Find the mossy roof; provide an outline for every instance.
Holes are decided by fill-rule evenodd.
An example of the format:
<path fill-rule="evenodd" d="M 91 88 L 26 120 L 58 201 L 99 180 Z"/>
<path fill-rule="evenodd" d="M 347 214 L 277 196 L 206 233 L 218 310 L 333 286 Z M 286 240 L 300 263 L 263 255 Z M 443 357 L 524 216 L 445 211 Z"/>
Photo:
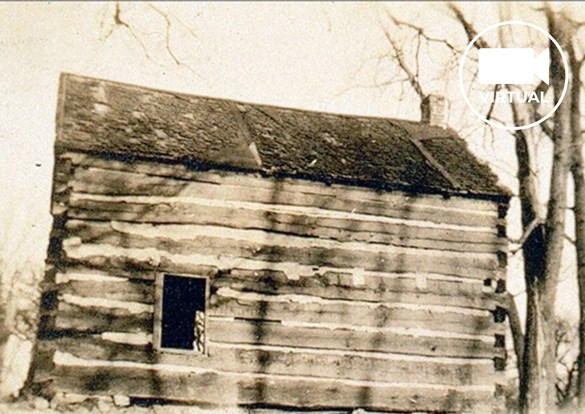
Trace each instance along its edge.
<path fill-rule="evenodd" d="M 60 83 L 56 149 L 60 151 L 74 150 L 127 159 L 152 159 L 167 163 L 182 163 L 194 168 L 244 171 L 277 177 L 286 177 L 375 188 L 382 190 L 399 190 L 420 193 L 454 194 L 507 199 L 508 191 L 497 184 L 497 178 L 490 169 L 469 151 L 465 142 L 453 130 L 405 120 L 315 112 L 176 93 L 69 74 L 63 74 Z"/>

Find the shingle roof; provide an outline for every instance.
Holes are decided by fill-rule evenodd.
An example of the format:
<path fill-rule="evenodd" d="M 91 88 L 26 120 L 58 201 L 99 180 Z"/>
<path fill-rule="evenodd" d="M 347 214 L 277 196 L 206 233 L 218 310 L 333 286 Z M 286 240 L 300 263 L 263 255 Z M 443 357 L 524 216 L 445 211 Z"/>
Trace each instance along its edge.
<path fill-rule="evenodd" d="M 183 163 L 196 168 L 216 168 L 259 172 L 264 175 L 295 177 L 323 182 L 431 193 L 462 194 L 500 198 L 509 194 L 498 185 L 496 176 L 467 149 L 465 142 L 451 130 L 408 121 L 381 118 L 341 115 L 283 108 L 161 91 L 103 80 L 64 74 L 61 79 L 57 127 L 56 151 L 74 150 L 109 155 Z"/>

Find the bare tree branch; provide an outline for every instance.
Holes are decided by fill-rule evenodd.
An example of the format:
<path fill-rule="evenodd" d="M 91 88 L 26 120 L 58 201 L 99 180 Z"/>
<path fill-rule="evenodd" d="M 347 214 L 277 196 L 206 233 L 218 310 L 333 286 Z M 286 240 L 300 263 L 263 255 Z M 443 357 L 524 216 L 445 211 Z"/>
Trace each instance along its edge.
<path fill-rule="evenodd" d="M 418 76 L 411 69 L 408 65 L 404 57 L 404 53 L 400 48 L 389 32 L 385 27 L 383 31 L 386 38 L 388 42 L 393 50 L 393 55 L 397 63 L 408 79 L 411 86 L 420 98 L 422 100 L 426 96 L 420 84 Z"/>
<path fill-rule="evenodd" d="M 114 24 L 109 32 L 106 34 L 105 39 L 106 39 L 113 33 L 116 28 L 122 28 L 126 30 L 134 39 L 138 43 L 142 49 L 147 59 L 154 62 L 154 61 L 149 53 L 147 48 L 145 44 L 142 40 L 136 33 L 135 29 L 127 22 L 123 18 L 122 20 L 120 2 L 115 2 L 115 9 L 113 17 Z"/>
<path fill-rule="evenodd" d="M 454 3 L 450 2 L 447 7 L 451 10 L 455 17 L 461 24 L 467 36 L 469 43 L 473 40 L 478 33 L 459 7 Z M 474 44 L 475 47 L 480 48 L 490 48 L 489 44 L 482 38 L 478 38 Z"/>
<path fill-rule="evenodd" d="M 446 39 L 434 37 L 429 35 L 423 28 L 412 23 L 401 20 L 393 16 L 388 13 L 388 16 L 396 26 L 402 26 L 411 29 L 416 32 L 419 36 L 423 38 L 428 42 L 443 45 L 449 49 L 454 54 L 458 56 L 462 54 L 463 50 L 455 46 L 450 42 Z"/>
<path fill-rule="evenodd" d="M 197 34 L 187 25 L 175 16 L 168 13 L 151 3 L 146 3 L 147 6 L 163 19 L 165 24 L 164 33 L 164 39 L 165 49 L 167 53 L 176 65 L 188 70 L 191 74 L 201 79 L 204 79 L 192 67 L 184 62 L 177 54 L 175 50 L 172 46 L 172 42 L 171 38 L 173 27 L 173 21 L 177 22 L 180 26 L 187 30 L 194 39 L 198 39 Z M 150 53 L 139 32 L 136 27 L 131 24 L 127 19 L 122 17 L 122 9 L 121 2 L 115 2 L 114 11 L 112 17 L 113 24 L 103 37 L 102 40 L 107 40 L 113 33 L 118 28 L 125 31 L 138 43 L 147 59 L 161 67 L 163 65 L 154 59 Z M 106 22 L 102 21 L 101 26 L 103 30 Z"/>
<path fill-rule="evenodd" d="M 148 6 L 156 12 L 160 16 L 164 19 L 165 23 L 165 46 L 166 50 L 169 55 L 173 60 L 177 66 L 183 67 L 189 71 L 194 75 L 200 78 L 203 78 L 189 65 L 185 64 L 182 60 L 178 58 L 174 50 L 171 46 L 171 35 L 172 21 L 169 14 L 163 11 L 151 3 L 148 3 Z M 192 29 L 188 29 L 192 36 L 197 39 L 198 38 Z M 182 23 L 183 27 L 186 26 Z"/>
<path fill-rule="evenodd" d="M 525 243 L 531 235 L 534 230 L 539 226 L 544 225 L 544 219 L 537 217 L 524 229 L 523 234 L 519 240 L 510 240 L 512 243 L 520 245 L 517 249 L 512 250 L 510 253 L 513 255 L 523 248 Z"/>

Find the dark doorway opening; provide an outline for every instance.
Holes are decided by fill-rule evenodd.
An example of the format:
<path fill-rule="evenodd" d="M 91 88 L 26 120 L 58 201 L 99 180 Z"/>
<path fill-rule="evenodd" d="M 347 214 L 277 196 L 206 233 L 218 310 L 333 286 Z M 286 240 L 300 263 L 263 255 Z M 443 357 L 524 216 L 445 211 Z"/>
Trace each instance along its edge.
<path fill-rule="evenodd" d="M 204 336 L 205 319 L 206 279 L 171 275 L 165 275 L 163 280 L 162 305 L 161 348 L 168 348 L 172 349 L 204 351 L 205 334 Z"/>

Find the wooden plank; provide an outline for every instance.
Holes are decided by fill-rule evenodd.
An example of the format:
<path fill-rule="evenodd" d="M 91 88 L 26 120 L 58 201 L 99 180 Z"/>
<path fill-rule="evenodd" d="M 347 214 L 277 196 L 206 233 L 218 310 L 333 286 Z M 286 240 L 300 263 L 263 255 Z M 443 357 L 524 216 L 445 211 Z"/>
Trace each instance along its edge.
<path fill-rule="evenodd" d="M 236 379 L 226 375 L 219 375 L 213 372 L 205 373 L 167 372 L 154 369 L 141 369 L 121 367 L 57 366 L 51 373 L 51 389 L 57 392 L 63 392 L 96 395 L 124 395 L 137 398 L 153 398 L 174 401 L 179 401 L 197 405 L 222 405 L 235 406 L 238 402 L 238 390 Z"/>
<path fill-rule="evenodd" d="M 95 266 L 85 266 L 80 264 L 69 263 L 63 262 L 61 268 L 61 274 L 67 278 L 71 275 L 79 274 L 86 277 L 91 277 L 92 275 L 103 276 L 110 276 L 114 277 L 132 279 L 136 281 L 141 280 L 146 282 L 155 280 L 156 276 L 162 270 L 157 266 L 150 263 L 132 262 L 128 261 L 123 264 L 119 264 L 114 267 L 110 266 L 101 266 L 97 262 Z M 171 264 L 165 261 L 164 271 L 169 272 L 185 273 L 210 277 L 214 276 L 219 272 L 218 267 L 192 264 L 188 264 L 184 265 L 179 263 Z"/>
<path fill-rule="evenodd" d="M 66 338 L 43 342 L 43 348 L 69 353 L 79 358 L 108 361 L 126 361 L 153 364 L 160 364 L 220 370 L 242 373 L 257 373 L 324 378 L 387 382 L 422 383 L 450 385 L 489 385 L 494 383 L 496 374 L 491 360 L 470 360 L 466 363 L 439 361 L 431 359 L 401 359 L 399 355 L 391 358 L 384 355 L 373 353 L 335 353 L 318 351 L 312 352 L 288 348 L 236 347 L 230 348 L 220 344 L 210 343 L 207 356 L 193 355 L 181 353 L 155 353 L 150 345 L 121 344 L 105 340 L 95 334 L 86 337 Z"/>
<path fill-rule="evenodd" d="M 287 247 L 291 246 L 308 248 L 313 247 L 346 249 L 379 253 L 383 252 L 416 254 L 420 256 L 439 256 L 464 258 L 482 259 L 496 263 L 501 267 L 501 258 L 505 253 L 484 253 L 448 251 L 443 250 L 436 246 L 424 249 L 395 246 L 391 246 L 384 244 L 352 240 L 344 242 L 311 237 L 297 236 L 293 234 L 255 229 L 242 229 L 195 224 L 182 224 L 154 225 L 150 223 L 136 223 L 93 221 L 84 221 L 72 220 L 67 227 L 72 228 L 84 227 L 94 225 L 103 227 L 108 227 L 115 232 L 122 234 L 134 234 L 149 237 L 155 237 L 179 240 L 204 237 L 224 238 L 240 241 L 249 241 L 254 242 L 260 240 L 265 244 Z"/>
<path fill-rule="evenodd" d="M 408 386 L 355 386 L 337 382 L 332 384 L 325 381 L 307 383 L 301 380 L 293 380 L 281 381 L 270 379 L 240 383 L 239 394 L 240 403 L 253 404 L 259 400 L 263 403 L 289 407 L 324 408 L 330 407 L 339 408 L 351 408 L 360 407 L 366 409 L 385 411 L 397 411 L 460 412 L 488 413 L 491 408 L 491 399 L 494 391 L 486 387 L 480 390 L 461 391 L 447 387 L 433 388 L 419 387 L 415 383 Z"/>
<path fill-rule="evenodd" d="M 408 307 L 401 308 L 399 303 L 393 305 L 397 307 L 387 307 L 383 305 L 372 305 L 368 306 L 358 302 L 339 302 L 327 301 L 309 302 L 311 296 L 306 296 L 307 302 L 300 302 L 276 301 L 278 297 L 263 300 L 259 298 L 255 300 L 221 296 L 221 291 L 211 296 L 208 308 L 209 316 L 233 317 L 241 319 L 254 320 L 300 322 L 390 328 L 426 329 L 447 332 L 488 335 L 505 334 L 505 325 L 495 323 L 493 315 L 486 311 L 483 315 L 467 314 L 452 312 L 441 312 L 425 308 L 422 304 L 418 310 Z"/>
<path fill-rule="evenodd" d="M 293 280 L 288 279 L 284 271 L 232 269 L 228 272 L 220 272 L 209 281 L 212 292 L 221 288 L 230 288 L 235 290 L 265 294 L 290 294 L 311 295 L 326 299 L 340 299 L 372 302 L 407 303 L 426 305 L 441 305 L 474 309 L 493 310 L 504 303 L 503 296 L 484 291 L 483 284 L 438 280 L 419 275 L 419 281 L 414 277 L 406 275 L 402 277 L 392 277 L 364 275 L 362 283 L 356 283 L 351 274 L 334 272 L 315 273 L 314 275 Z"/>
<path fill-rule="evenodd" d="M 230 343 L 283 346 L 323 349 L 352 350 L 370 352 L 391 352 L 418 355 L 456 357 L 490 358 L 503 354 L 503 348 L 495 348 L 495 343 L 487 342 L 477 339 L 447 336 L 440 336 L 441 331 L 431 331 L 419 335 L 417 328 L 404 329 L 400 332 L 381 330 L 368 331 L 368 330 L 331 327 L 324 325 L 311 327 L 301 326 L 286 326 L 279 323 L 265 321 L 225 320 L 210 317 L 208 321 L 207 334 L 210 341 Z M 119 308 L 84 307 L 60 302 L 55 324 L 56 330 L 98 333 L 114 331 L 119 332 L 152 333 L 153 313 L 135 314 Z"/>
<path fill-rule="evenodd" d="M 314 247 L 301 238 L 302 242 L 295 246 L 291 237 L 284 239 L 292 245 L 280 246 L 272 244 L 270 235 L 260 242 L 248 240 L 236 240 L 229 238 L 200 236 L 189 239 L 173 239 L 165 237 L 151 237 L 135 234 L 115 232 L 111 225 L 92 222 L 71 221 L 66 225 L 71 234 L 87 243 L 139 249 L 157 249 L 174 254 L 189 255 L 193 254 L 219 256 L 226 255 L 269 262 L 292 262 L 304 265 L 343 268 L 350 266 L 372 271 L 395 272 L 399 271 L 416 272 L 430 272 L 467 277 L 491 278 L 498 268 L 496 257 L 456 256 L 446 254 L 427 255 L 424 251 L 408 253 L 385 253 L 381 251 L 359 251 L 339 244 L 339 248 Z M 104 249 L 105 254 L 110 249 Z"/>
<path fill-rule="evenodd" d="M 180 195 L 184 197 L 198 197 L 211 199 L 244 201 L 260 203 L 290 205 L 306 207 L 316 207 L 324 209 L 412 220 L 427 220 L 439 223 L 460 224 L 483 227 L 495 227 L 498 222 L 497 214 L 479 214 L 473 209 L 466 215 L 459 211 L 451 211 L 447 209 L 438 210 L 435 206 L 418 206 L 415 200 L 404 198 L 393 203 L 344 197 L 342 188 L 334 196 L 288 191 L 277 186 L 271 189 L 255 186 L 252 192 L 250 187 L 225 183 L 220 185 L 203 182 L 179 180 L 148 176 L 140 173 L 107 170 L 96 168 L 78 168 L 74 173 L 75 178 L 70 184 L 75 192 L 115 195 L 138 195 L 172 197 Z M 498 207 L 494 204 L 494 213 Z"/>
<path fill-rule="evenodd" d="M 153 325 L 153 314 L 150 312 L 134 313 L 122 308 L 114 308 L 81 306 L 73 304 L 67 303 L 61 300 L 59 302 L 55 320 L 55 329 L 68 331 L 71 330 L 83 332 L 88 331 L 94 333 L 113 331 L 126 332 L 140 332 L 151 333 Z"/>
<path fill-rule="evenodd" d="M 156 177 L 205 182 L 215 184 L 228 184 L 244 186 L 256 189 L 261 188 L 283 191 L 340 197 L 340 193 L 345 194 L 349 200 L 365 200 L 382 201 L 392 203 L 406 202 L 411 205 L 431 206 L 445 208 L 455 208 L 492 213 L 498 204 L 489 200 L 474 199 L 457 196 L 447 197 L 440 195 L 415 195 L 401 191 L 379 191 L 372 189 L 336 184 L 330 185 L 318 182 L 290 178 L 278 179 L 270 177 L 261 177 L 257 174 L 240 173 L 221 171 L 196 171 L 181 165 L 166 165 L 159 163 L 145 161 L 123 162 L 91 156 L 83 153 L 76 153 L 72 152 L 64 155 L 72 160 L 73 164 L 85 168 L 96 168 L 105 170 L 133 172 Z"/>
<path fill-rule="evenodd" d="M 193 274 L 211 277 L 209 281 L 212 293 L 222 288 L 229 288 L 236 291 L 275 295 L 309 295 L 316 298 L 381 303 L 399 303 L 448 306 L 492 311 L 505 303 L 501 295 L 484 291 L 483 284 L 444 280 L 435 280 L 419 274 L 418 279 L 414 276 L 405 275 L 401 277 L 397 275 L 385 276 L 364 275 L 362 281 L 356 284 L 352 274 L 333 272 L 318 273 L 291 281 L 283 271 L 232 269 L 223 273 L 216 268 L 212 271 L 197 271 Z M 71 280 L 66 283 L 56 285 L 54 289 L 59 293 L 85 297 L 106 298 L 154 304 L 154 288 L 152 282 L 157 271 L 130 272 L 114 269 L 112 271 L 72 267 L 57 275 L 58 278 L 82 277 L 90 280 Z M 126 282 L 108 283 L 91 278 L 112 277 L 129 278 Z M 145 279 L 137 279 L 140 275 Z"/>
<path fill-rule="evenodd" d="M 52 386 L 54 390 L 84 394 L 125 395 L 132 397 L 165 399 L 193 404 L 208 404 L 221 406 L 254 405 L 320 409 L 325 408 L 346 408 L 361 407 L 366 409 L 390 411 L 395 410 L 458 412 L 488 412 L 494 392 L 490 387 L 472 388 L 441 387 L 389 385 L 377 383 L 321 380 L 267 375 L 258 376 L 242 375 L 212 371 L 191 373 L 144 369 L 124 366 L 66 366 L 59 366 L 53 371 L 54 379 Z"/>
<path fill-rule="evenodd" d="M 152 282 L 139 280 L 133 280 L 129 279 L 121 282 L 107 282 L 80 280 L 71 280 L 66 283 L 56 285 L 55 290 L 60 294 L 69 294 L 77 296 L 109 299 L 152 304 L 154 303 L 154 286 Z"/>
<path fill-rule="evenodd" d="M 114 254 L 108 255 L 97 254 L 81 255 L 77 255 L 74 249 L 65 248 L 67 257 L 63 257 L 62 265 L 72 269 L 87 269 L 91 271 L 107 272 L 109 274 L 122 277 L 126 277 L 139 278 L 139 275 L 143 275 L 145 280 L 153 280 L 157 272 L 193 274 L 203 276 L 214 276 L 218 271 L 217 265 L 211 265 L 193 262 L 186 262 L 179 263 L 163 254 L 160 258 L 153 259 L 150 257 L 144 257 L 140 255 L 136 257 L 127 254 L 123 251 L 118 252 L 116 248 Z"/>
<path fill-rule="evenodd" d="M 484 300 L 494 301 L 501 305 L 502 301 L 501 294 L 494 294 L 495 289 L 494 282 L 486 287 L 482 282 L 472 279 L 449 278 L 429 273 L 392 273 L 374 272 L 364 273 L 360 282 L 356 282 L 352 269 L 337 271 L 316 269 L 307 275 L 296 279 L 289 278 L 285 272 L 268 268 L 246 268 L 245 262 L 226 270 L 213 266 L 175 263 L 172 270 L 167 269 L 172 266 L 161 259 L 161 266 L 144 263 L 144 266 L 90 267 L 72 264 L 62 267 L 63 277 L 79 274 L 89 277 L 93 275 L 144 280 L 153 280 L 159 272 L 176 272 L 210 277 L 212 288 L 231 287 L 237 290 L 265 293 L 289 293 L 310 294 L 331 299 L 352 299 L 377 302 L 386 300 L 392 302 L 396 299 L 392 296 L 386 298 L 386 294 L 414 293 L 418 295 L 429 293 L 441 296 L 440 304 L 455 306 L 461 298 L 473 301 L 464 307 L 484 309 Z M 448 297 L 452 297 L 457 301 L 448 304 Z"/>
<path fill-rule="evenodd" d="M 368 352 L 387 352 L 414 355 L 450 357 L 483 358 L 491 358 L 505 354 L 502 348 L 496 348 L 493 343 L 489 343 L 479 340 L 444 337 L 413 336 L 386 332 L 373 332 L 343 329 L 329 329 L 321 327 L 288 326 L 273 322 L 269 322 L 234 320 L 223 320 L 209 317 L 207 331 L 209 341 L 239 344 L 248 344 L 298 347 L 302 348 L 348 350 Z M 412 335 L 417 333 L 413 330 Z"/>
<path fill-rule="evenodd" d="M 291 262 L 272 261 L 235 257 L 224 254 L 220 256 L 202 255 L 195 254 L 182 256 L 172 252 L 152 248 L 144 249 L 137 248 L 133 249 L 122 248 L 112 245 L 94 244 L 85 244 L 77 246 L 68 245 L 64 247 L 64 254 L 63 263 L 69 266 L 80 266 L 103 269 L 114 272 L 130 267 L 151 270 L 158 269 L 163 272 L 176 272 L 203 275 L 206 269 L 216 269 L 227 270 L 238 267 L 257 269 L 283 269 L 291 279 L 308 276 L 316 272 L 321 272 L 336 269 L 329 263 L 306 264 Z M 460 277 L 464 280 L 483 280 L 497 278 L 498 272 L 480 269 L 446 268 L 427 266 L 409 266 L 409 263 L 381 263 L 378 267 L 370 266 L 373 272 L 382 273 L 413 273 L 443 275 L 450 277 Z M 348 272 L 352 269 L 340 265 L 337 269 L 341 272 Z"/>
<path fill-rule="evenodd" d="M 140 259 L 147 253 L 168 263 L 169 267 L 158 267 L 164 271 L 172 271 L 179 266 L 173 266 L 173 259 L 182 256 L 182 261 L 192 260 L 193 265 L 215 266 L 226 270 L 237 265 L 238 261 L 253 261 L 263 268 L 296 267 L 303 268 L 346 269 L 353 264 L 358 269 L 369 271 L 393 273 L 407 272 L 430 273 L 483 280 L 496 277 L 497 271 L 493 269 L 470 265 L 473 260 L 459 260 L 455 258 L 422 257 L 417 259 L 415 255 L 375 255 L 336 249 L 309 249 L 273 247 L 228 241 L 222 247 L 221 240 L 198 239 L 192 246 L 187 243 L 157 240 L 133 236 L 123 241 L 112 241 L 112 244 L 85 244 L 77 246 L 70 245 L 64 246 L 65 260 L 93 266 L 122 266 L 129 264 L 144 265 L 144 260 L 149 261 L 154 259 Z"/>
<path fill-rule="evenodd" d="M 504 333 L 504 324 L 495 324 L 493 315 L 487 311 L 482 315 L 464 313 L 466 310 L 440 311 L 429 308 L 429 304 L 414 299 L 410 307 L 408 303 L 400 307 L 405 302 L 400 298 L 384 306 L 381 301 L 373 303 L 350 301 L 345 300 L 341 301 L 323 300 L 317 296 L 302 295 L 302 302 L 291 302 L 285 297 L 277 295 L 262 295 L 253 299 L 238 296 L 249 295 L 249 292 L 234 291 L 231 287 L 217 290 L 212 286 L 212 293 L 208 306 L 209 315 L 275 321 L 296 321 L 316 323 L 332 323 L 347 324 L 356 326 L 418 328 L 432 329 L 449 332 L 489 335 L 497 333 Z M 71 281 L 66 284 L 56 286 L 58 294 L 71 294 L 79 297 L 100 298 L 150 304 L 154 304 L 154 285 L 135 287 L 133 283 L 110 283 L 91 281 Z M 223 291 L 228 288 L 232 293 L 226 297 Z M 417 305 L 420 309 L 412 309 Z"/>
<path fill-rule="evenodd" d="M 196 224 L 222 226 L 238 229 L 261 229 L 266 231 L 344 241 L 360 241 L 400 246 L 475 252 L 495 252 L 504 250 L 507 246 L 499 240 L 496 234 L 483 232 L 473 232 L 449 229 L 417 227 L 405 224 L 379 223 L 348 219 L 336 219 L 278 212 L 235 208 L 227 206 L 215 206 L 211 208 L 207 206 L 174 201 L 170 198 L 166 203 L 122 202 L 103 200 L 81 199 L 74 195 L 70 201 L 69 217 L 87 220 L 108 220 L 163 224 Z"/>

